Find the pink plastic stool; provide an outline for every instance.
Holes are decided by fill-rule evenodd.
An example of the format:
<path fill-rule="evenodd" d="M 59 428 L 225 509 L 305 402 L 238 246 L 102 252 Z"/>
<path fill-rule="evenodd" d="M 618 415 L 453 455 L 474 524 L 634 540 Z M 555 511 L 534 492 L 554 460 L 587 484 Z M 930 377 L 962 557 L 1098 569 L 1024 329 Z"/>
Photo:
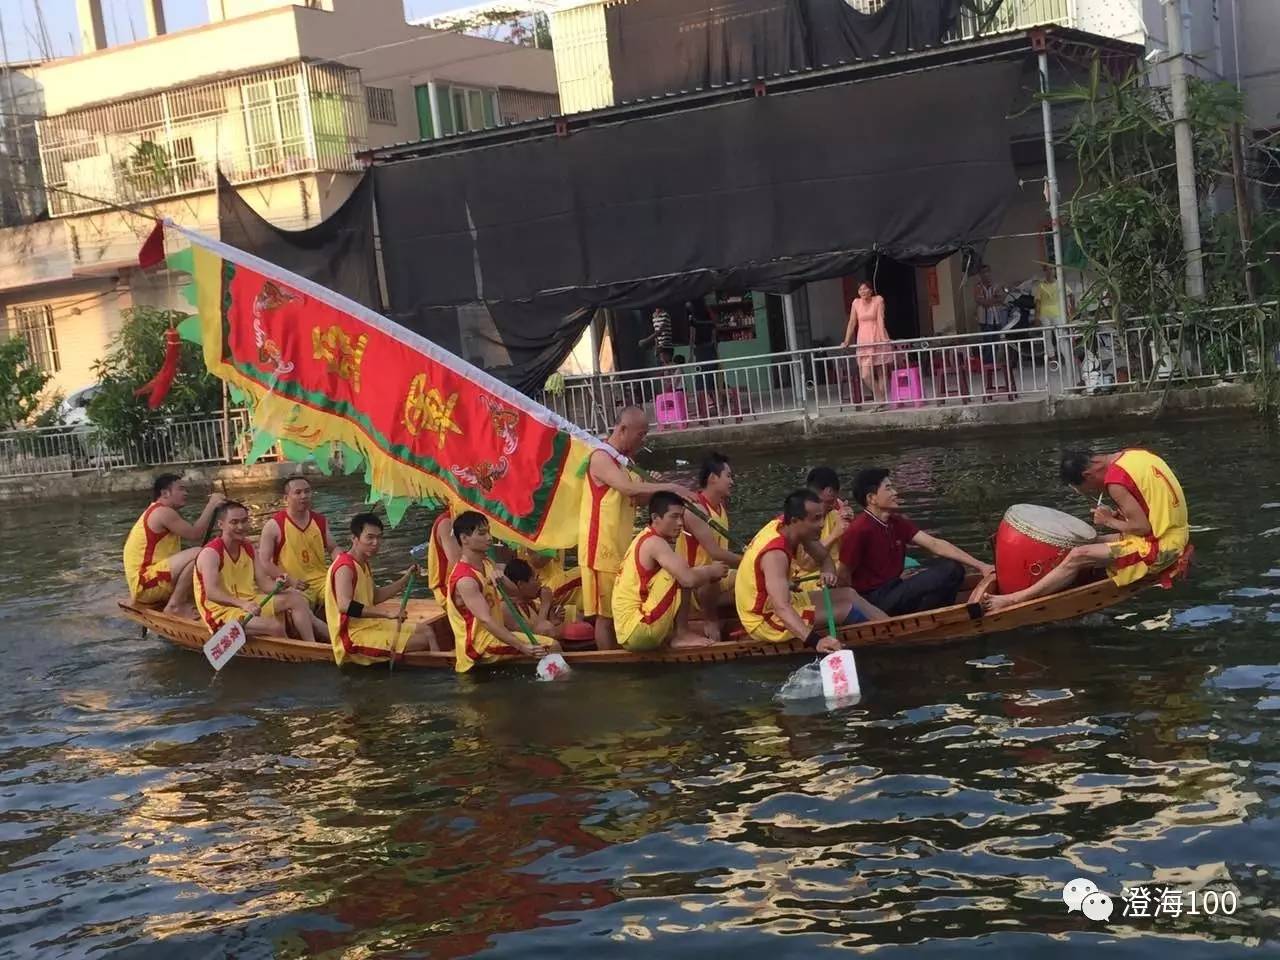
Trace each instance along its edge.
<path fill-rule="evenodd" d="M 889 388 L 889 395 L 890 401 L 896 404 L 901 403 L 908 403 L 918 407 L 923 405 L 924 395 L 920 369 L 917 365 L 893 370 Z"/>
<path fill-rule="evenodd" d="M 687 421 L 687 407 L 684 391 L 659 393 L 654 397 L 655 407 L 655 416 L 661 428 L 682 425 Z"/>

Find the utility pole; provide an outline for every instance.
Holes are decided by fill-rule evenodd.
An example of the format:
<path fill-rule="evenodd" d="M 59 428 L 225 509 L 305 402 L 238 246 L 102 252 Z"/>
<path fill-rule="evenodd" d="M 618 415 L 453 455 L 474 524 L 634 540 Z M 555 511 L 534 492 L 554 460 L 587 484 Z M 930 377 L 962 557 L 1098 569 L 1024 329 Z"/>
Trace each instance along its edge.
<path fill-rule="evenodd" d="M 1046 168 L 1046 190 L 1049 201 L 1056 295 L 1059 323 L 1066 324 L 1072 320 L 1068 315 L 1064 266 L 1063 242 L 1060 218 L 1059 184 L 1057 174 L 1051 108 L 1047 95 L 1049 91 L 1049 63 L 1046 50 L 1041 50 L 1038 55 L 1038 66 L 1040 78 L 1041 99 L 1042 121 Z"/>
<path fill-rule="evenodd" d="M 1203 299 L 1205 294 L 1204 272 L 1191 130 L 1187 110 L 1187 87 L 1183 41 L 1182 0 L 1165 0 L 1166 29 L 1168 37 L 1170 78 L 1179 202 L 1184 251 L 1186 256 L 1186 293 L 1193 299 Z"/>

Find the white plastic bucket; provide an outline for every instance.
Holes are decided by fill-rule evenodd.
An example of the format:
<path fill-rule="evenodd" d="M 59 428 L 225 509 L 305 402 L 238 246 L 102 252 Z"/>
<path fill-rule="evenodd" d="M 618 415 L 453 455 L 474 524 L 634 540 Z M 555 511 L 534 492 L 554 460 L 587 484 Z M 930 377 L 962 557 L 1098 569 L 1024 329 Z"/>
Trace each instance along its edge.
<path fill-rule="evenodd" d="M 860 686 L 853 651 L 845 649 L 827 655 L 819 662 L 824 696 L 832 701 L 860 697 Z"/>
<path fill-rule="evenodd" d="M 537 675 L 539 679 L 549 681 L 568 676 L 571 670 L 566 660 L 558 653 L 551 653 L 537 661 Z"/>

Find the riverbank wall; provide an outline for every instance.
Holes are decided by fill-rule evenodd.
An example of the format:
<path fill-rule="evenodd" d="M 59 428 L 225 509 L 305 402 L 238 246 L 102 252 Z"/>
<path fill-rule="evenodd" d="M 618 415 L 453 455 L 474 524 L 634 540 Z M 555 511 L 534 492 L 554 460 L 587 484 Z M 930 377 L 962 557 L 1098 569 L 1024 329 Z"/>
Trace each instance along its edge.
<path fill-rule="evenodd" d="M 757 447 L 790 446 L 808 440 L 823 443 L 866 437 L 946 433 L 955 430 L 1027 430 L 1057 424 L 1151 418 L 1162 405 L 1160 393 L 1128 393 L 1104 396 L 1073 396 L 987 404 L 977 403 L 885 410 L 874 412 L 826 413 L 819 419 L 796 415 L 748 422 L 650 432 L 649 447 L 655 451 L 746 445 Z M 149 492 L 154 476 L 161 472 L 182 472 L 194 487 L 207 489 L 216 482 L 223 484 L 229 496 L 240 497 L 278 485 L 281 479 L 292 474 L 321 475 L 314 465 L 281 461 L 242 465 L 163 465 L 145 469 L 118 469 L 14 478 L 0 481 L 0 504 L 7 505 L 84 498 L 105 498 Z M 1254 390 L 1249 384 L 1226 384 L 1171 390 L 1164 402 L 1162 416 L 1179 418 L 1250 411 L 1254 406 Z"/>
<path fill-rule="evenodd" d="M 1164 401 L 1160 392 L 1086 396 L 1046 397 L 986 404 L 974 403 L 842 413 L 824 412 L 821 418 L 792 417 L 669 431 L 651 430 L 647 444 L 653 450 L 678 450 L 715 445 L 791 446 L 802 440 L 828 442 L 857 437 L 944 433 L 954 430 L 1022 430 L 1057 424 L 1151 418 L 1159 412 L 1162 417 L 1193 417 L 1219 413 L 1247 413 L 1255 408 L 1255 391 L 1249 383 L 1222 383 L 1208 386 L 1170 390 Z"/>

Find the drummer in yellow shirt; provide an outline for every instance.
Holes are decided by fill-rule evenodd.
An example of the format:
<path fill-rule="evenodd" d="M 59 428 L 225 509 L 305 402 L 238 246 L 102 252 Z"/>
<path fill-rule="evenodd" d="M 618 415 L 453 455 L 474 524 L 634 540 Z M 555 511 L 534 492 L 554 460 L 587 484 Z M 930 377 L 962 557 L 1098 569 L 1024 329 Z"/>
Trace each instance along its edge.
<path fill-rule="evenodd" d="M 1062 455 L 1060 467 L 1062 480 L 1083 494 L 1106 493 L 1116 505 L 1115 509 L 1098 504 L 1093 513 L 1093 524 L 1115 531 L 1092 543 L 1072 548 L 1063 562 L 1030 587 L 1012 594 L 991 596 L 983 601 L 988 610 L 996 610 L 1060 591 L 1074 584 L 1081 574 L 1091 569 L 1105 568 L 1108 578 L 1121 587 L 1169 570 L 1181 559 L 1190 542 L 1186 497 L 1174 472 L 1162 458 L 1146 450 L 1129 449 L 1109 454 L 1069 451 Z"/>
<path fill-rule="evenodd" d="M 649 523 L 632 541 L 622 561 L 612 599 L 613 619 L 619 645 L 632 652 L 654 651 L 668 642 L 673 650 L 709 645 L 715 639 L 690 628 L 691 592 L 706 584 L 720 582 L 727 574 L 727 565 L 718 561 L 691 567 L 675 548 L 683 536 L 685 501 L 673 493 L 664 491 L 653 494 L 648 503 Z"/>

